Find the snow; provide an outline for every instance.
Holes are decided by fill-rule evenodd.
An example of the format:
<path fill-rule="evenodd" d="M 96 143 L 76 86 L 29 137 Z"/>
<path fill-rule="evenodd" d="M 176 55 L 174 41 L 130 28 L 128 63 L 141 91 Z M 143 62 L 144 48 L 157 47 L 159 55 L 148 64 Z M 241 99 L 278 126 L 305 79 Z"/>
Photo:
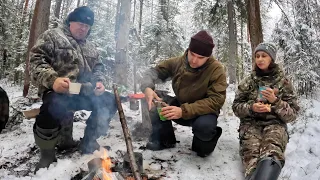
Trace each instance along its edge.
<path fill-rule="evenodd" d="M 218 121 L 218 125 L 222 127 L 223 133 L 214 152 L 209 157 L 203 158 L 198 157 L 195 153 L 190 150 L 192 141 L 192 132 L 190 127 L 186 127 L 174 124 L 176 129 L 175 133 L 178 141 L 176 148 L 155 152 L 139 148 L 145 145 L 146 140 L 135 140 L 133 144 L 135 151 L 143 153 L 143 164 L 145 173 L 157 176 L 164 176 L 160 179 L 167 180 L 196 180 L 213 179 L 222 180 L 226 179 L 231 180 L 243 180 L 243 170 L 239 154 L 239 143 L 237 130 L 239 125 L 239 119 L 232 114 L 231 104 L 234 97 L 234 92 L 229 89 L 227 95 L 227 99 L 226 112 L 222 113 Z M 49 169 L 40 169 L 36 175 L 32 174 L 39 157 L 39 149 L 35 146 L 32 129 L 35 119 L 24 119 L 20 126 L 11 131 L 0 134 L 0 179 L 7 180 L 38 180 L 42 179 L 51 180 L 51 179 L 68 180 L 72 178 L 82 170 L 87 170 L 87 162 L 96 157 L 102 157 L 102 151 L 97 151 L 92 155 L 81 156 L 78 152 L 66 155 L 58 154 L 58 162 L 50 166 Z M 306 100 L 301 100 L 306 111 L 299 118 L 297 122 L 289 126 L 290 140 L 287 147 L 286 154 L 286 162 L 279 179 L 282 180 L 320 180 L 320 137 L 320 124 L 319 117 L 320 101 L 314 100 L 310 101 Z M 103 146 L 109 145 L 112 149 L 107 153 L 112 157 L 119 157 L 120 154 L 126 151 L 125 143 L 123 138 L 121 125 L 117 114 L 111 123 L 108 135 L 98 139 L 99 144 Z M 127 118 L 129 128 L 132 130 L 135 124 L 141 122 L 141 115 L 140 111 L 130 111 L 128 103 L 123 103 L 124 112 Z M 22 90 L 20 86 L 11 86 L 0 81 L 3 88 L 8 92 L 11 102 L 13 103 L 20 97 Z M 74 139 L 78 139 L 83 136 L 83 132 L 85 127 L 85 119 L 74 123 Z"/>

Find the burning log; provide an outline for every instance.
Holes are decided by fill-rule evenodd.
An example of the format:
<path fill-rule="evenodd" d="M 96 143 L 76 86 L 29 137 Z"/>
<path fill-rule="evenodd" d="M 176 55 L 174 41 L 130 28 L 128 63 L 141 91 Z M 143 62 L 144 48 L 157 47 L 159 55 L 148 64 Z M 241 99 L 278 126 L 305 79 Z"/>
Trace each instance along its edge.
<path fill-rule="evenodd" d="M 105 150 L 104 157 L 102 158 L 95 158 L 91 160 L 88 162 L 89 174 L 88 174 L 80 180 L 135 180 L 134 176 L 135 175 L 128 171 L 127 167 L 121 167 L 120 163 L 109 157 Z M 139 174 L 142 176 L 142 180 L 148 180 L 148 176 L 145 174 Z M 124 157 L 123 165 L 124 164 L 126 163 L 126 157 Z M 137 157 L 137 155 L 142 158 L 142 154 L 136 154 Z M 140 165 L 139 163 L 140 167 L 138 168 L 142 168 L 142 164 Z"/>
<path fill-rule="evenodd" d="M 123 178 L 120 173 L 116 172 L 106 172 L 104 168 L 101 167 L 97 169 L 93 171 L 92 171 L 86 176 L 81 180 L 127 180 Z"/>
<path fill-rule="evenodd" d="M 131 169 L 134 176 L 135 180 L 141 180 L 141 176 L 137 165 L 136 162 L 134 152 L 133 153 L 132 139 L 128 129 L 126 121 L 123 110 L 120 99 L 117 89 L 117 87 L 114 83 L 113 87 L 116 100 L 118 108 L 118 110 L 123 131 L 127 149 L 128 157 L 129 155 L 130 165 Z"/>

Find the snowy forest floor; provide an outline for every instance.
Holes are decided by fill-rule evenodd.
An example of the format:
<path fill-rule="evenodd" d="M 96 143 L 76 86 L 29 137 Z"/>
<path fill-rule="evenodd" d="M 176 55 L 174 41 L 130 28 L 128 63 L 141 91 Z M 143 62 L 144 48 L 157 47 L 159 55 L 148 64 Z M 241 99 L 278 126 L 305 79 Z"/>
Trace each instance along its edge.
<path fill-rule="evenodd" d="M 214 152 L 209 157 L 203 158 L 197 157 L 195 153 L 190 150 L 192 141 L 192 133 L 191 128 L 174 124 L 176 137 L 179 142 L 176 147 L 172 149 L 154 152 L 149 150 L 143 150 L 147 139 L 135 139 L 133 143 L 135 151 L 143 153 L 143 166 L 146 173 L 162 179 L 183 180 L 243 180 L 243 170 L 239 154 L 239 143 L 237 130 L 239 125 L 239 120 L 232 113 L 231 106 L 234 96 L 234 92 L 229 89 L 227 96 L 227 110 L 225 116 L 220 116 L 218 120 L 218 125 L 222 127 L 223 133 Z M 36 163 L 39 159 L 39 150 L 34 142 L 33 133 L 32 129 L 35 119 L 26 120 L 21 114 L 16 119 L 20 118 L 22 122 L 10 123 L 14 124 L 10 129 L 0 134 L 0 179 L 7 180 L 13 180 L 17 179 L 28 180 L 45 180 L 67 180 L 72 179 L 83 170 L 87 170 L 87 162 L 95 157 L 102 157 L 102 151 L 89 155 L 82 156 L 77 152 L 70 154 L 57 154 L 58 162 L 50 166 L 48 170 L 42 169 L 35 175 L 33 173 Z M 301 114 L 297 122 L 289 126 L 290 140 L 286 152 L 286 164 L 280 176 L 279 180 L 320 180 L 320 111 L 320 102 L 316 100 L 300 100 L 301 104 L 304 108 L 304 113 Z M 116 114 L 110 125 L 108 136 L 98 139 L 99 144 L 103 146 L 109 146 L 112 148 L 108 151 L 108 155 L 115 158 L 120 158 L 120 154 L 126 151 L 125 143 L 118 114 Z M 22 87 L 9 85 L 6 81 L 1 80 L 0 84 L 7 92 L 12 105 L 21 101 Z M 141 123 L 141 115 L 140 111 L 131 111 L 129 108 L 129 103 L 122 103 L 125 113 L 129 128 L 132 130 L 137 123 Z M 74 123 L 74 139 L 79 139 L 83 136 L 83 132 L 85 127 L 85 117 L 81 120 Z"/>

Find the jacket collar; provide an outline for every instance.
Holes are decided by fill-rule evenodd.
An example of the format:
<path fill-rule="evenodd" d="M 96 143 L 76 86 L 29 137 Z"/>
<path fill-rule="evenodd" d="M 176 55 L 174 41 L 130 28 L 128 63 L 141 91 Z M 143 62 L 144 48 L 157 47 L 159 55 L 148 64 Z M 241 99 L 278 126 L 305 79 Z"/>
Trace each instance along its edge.
<path fill-rule="evenodd" d="M 205 69 L 216 60 L 214 58 L 213 56 L 210 56 L 208 60 L 207 59 L 206 63 L 201 66 L 197 68 L 193 68 L 189 65 L 188 58 L 188 48 L 183 55 L 185 67 L 188 71 L 193 72 L 197 72 L 201 71 Z"/>

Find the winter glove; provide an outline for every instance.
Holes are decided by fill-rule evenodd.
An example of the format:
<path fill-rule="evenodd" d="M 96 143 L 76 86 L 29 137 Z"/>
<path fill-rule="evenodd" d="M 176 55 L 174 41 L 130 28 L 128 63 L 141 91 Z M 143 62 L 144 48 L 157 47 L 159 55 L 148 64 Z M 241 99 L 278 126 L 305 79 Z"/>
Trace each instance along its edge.
<path fill-rule="evenodd" d="M 80 94 L 85 96 L 89 96 L 93 94 L 94 93 L 94 89 L 93 85 L 89 82 L 85 82 L 87 83 L 82 83 L 80 91 Z"/>

